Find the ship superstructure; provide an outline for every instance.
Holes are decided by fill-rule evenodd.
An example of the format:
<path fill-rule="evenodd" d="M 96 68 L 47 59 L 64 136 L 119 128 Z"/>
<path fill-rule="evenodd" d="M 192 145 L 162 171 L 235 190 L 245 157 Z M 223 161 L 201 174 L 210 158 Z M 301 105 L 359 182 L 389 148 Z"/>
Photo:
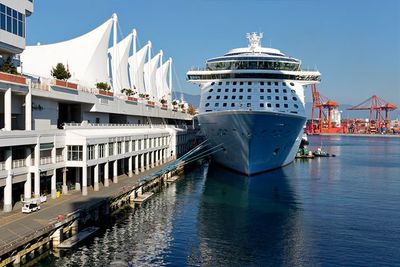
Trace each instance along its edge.
<path fill-rule="evenodd" d="M 206 68 L 187 71 L 188 81 L 201 85 L 201 95 L 199 120 L 202 130 L 213 145 L 222 145 L 224 149 L 213 156 L 216 161 L 236 171 L 249 175 L 279 167 L 289 163 L 294 159 L 295 153 L 301 140 L 302 130 L 306 120 L 305 113 L 304 86 L 320 82 L 320 72 L 316 70 L 301 70 L 301 61 L 297 59 L 287 56 L 277 49 L 261 47 L 260 42 L 263 36 L 252 33 L 247 35 L 250 46 L 231 50 L 223 56 L 209 59 L 206 63 Z"/>

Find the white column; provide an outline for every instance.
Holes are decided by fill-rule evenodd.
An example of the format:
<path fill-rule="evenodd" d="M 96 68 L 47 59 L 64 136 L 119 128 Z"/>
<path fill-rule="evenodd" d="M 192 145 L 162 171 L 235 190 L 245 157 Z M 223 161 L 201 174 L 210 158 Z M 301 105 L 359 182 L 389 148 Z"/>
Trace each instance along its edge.
<path fill-rule="evenodd" d="M 136 155 L 134 156 L 135 160 L 135 173 L 136 175 L 139 174 L 139 168 L 138 163 L 139 165 L 138 158 L 140 156 Z"/>
<path fill-rule="evenodd" d="M 86 163 L 82 168 L 82 195 L 86 196 L 88 194 L 87 189 L 87 168 Z"/>
<path fill-rule="evenodd" d="M 159 150 L 156 150 L 155 153 L 155 165 L 158 166 L 159 164 Z"/>
<path fill-rule="evenodd" d="M 107 161 L 104 165 L 104 186 L 107 187 L 109 186 L 109 162 Z"/>
<path fill-rule="evenodd" d="M 37 145 L 36 143 L 34 150 L 35 165 L 34 180 L 34 195 L 35 197 L 39 197 L 40 195 L 40 170 L 39 172 L 40 164 L 40 140 L 38 137 L 37 141 Z"/>
<path fill-rule="evenodd" d="M 12 95 L 11 88 L 8 88 L 5 93 L 4 96 L 4 126 L 5 130 L 10 131 L 12 130 Z"/>
<path fill-rule="evenodd" d="M 144 160 L 145 154 L 146 153 L 141 154 L 141 164 L 140 168 L 141 172 L 143 172 L 145 168 L 144 164 Z"/>
<path fill-rule="evenodd" d="M 26 160 L 26 164 L 25 164 L 28 168 L 27 179 L 24 185 L 24 200 L 31 199 L 32 192 L 31 179 L 31 174 L 29 170 L 29 166 L 31 166 L 31 151 L 30 147 L 29 147 L 25 149 Z"/>
<path fill-rule="evenodd" d="M 150 156 L 148 151 L 146 154 L 146 164 L 147 164 L 146 168 L 147 170 L 150 169 L 150 166 L 149 162 Z"/>
<path fill-rule="evenodd" d="M 94 167 L 94 191 L 99 191 L 99 164 L 96 164 Z"/>
<path fill-rule="evenodd" d="M 130 177 L 132 175 L 133 167 L 133 156 L 130 156 L 128 159 L 128 173 Z"/>
<path fill-rule="evenodd" d="M 53 172 L 53 174 L 51 178 L 51 198 L 54 199 L 56 198 L 56 169 L 54 169 Z"/>
<path fill-rule="evenodd" d="M 29 83 L 29 91 L 27 95 L 25 97 L 25 130 L 29 130 L 28 131 L 32 130 L 32 97 L 31 86 Z"/>
<path fill-rule="evenodd" d="M 76 168 L 76 176 L 75 189 L 76 191 L 80 191 L 81 189 L 81 177 L 80 168 Z"/>
<path fill-rule="evenodd" d="M 113 181 L 114 183 L 118 183 L 118 160 L 116 159 L 113 163 Z"/>
<path fill-rule="evenodd" d="M 68 192 L 67 179 L 66 175 L 67 169 L 65 166 L 62 170 L 63 180 L 62 190 L 62 194 L 67 194 Z"/>
<path fill-rule="evenodd" d="M 156 151 L 152 151 L 151 153 L 150 151 L 150 159 L 151 165 L 150 163 L 151 168 L 154 168 L 155 165 L 154 164 L 155 154 L 154 156 L 155 152 Z"/>
<path fill-rule="evenodd" d="M 8 148 L 5 152 L 6 161 L 5 162 L 5 167 L 7 171 L 6 184 L 4 188 L 4 206 L 3 208 L 4 212 L 8 212 L 12 211 L 12 150 Z"/>

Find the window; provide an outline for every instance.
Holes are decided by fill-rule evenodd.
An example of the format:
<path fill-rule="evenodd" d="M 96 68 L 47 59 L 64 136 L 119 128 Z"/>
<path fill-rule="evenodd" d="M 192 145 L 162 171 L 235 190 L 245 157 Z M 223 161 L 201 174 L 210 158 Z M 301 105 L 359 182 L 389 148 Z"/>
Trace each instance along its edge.
<path fill-rule="evenodd" d="M 263 94 L 261 97 L 260 95 L 260 99 L 263 100 L 264 98 Z"/>
<path fill-rule="evenodd" d="M 264 82 L 260 82 L 260 85 L 264 85 Z"/>
<path fill-rule="evenodd" d="M 216 95 L 216 99 L 220 99 L 220 98 L 219 94 L 217 97 Z"/>
<path fill-rule="evenodd" d="M 103 158 L 105 155 L 105 144 L 100 144 L 98 145 L 99 153 L 99 158 Z"/>
<path fill-rule="evenodd" d="M 228 96 L 226 95 L 225 94 L 224 99 L 228 99 Z"/>
<path fill-rule="evenodd" d="M 287 89 L 283 89 L 283 93 L 287 93 Z"/>
<path fill-rule="evenodd" d="M 252 92 L 252 89 L 251 88 L 247 88 L 249 89 L 246 91 L 251 92 Z"/>
<path fill-rule="evenodd" d="M 287 96 L 284 96 L 283 99 L 286 100 L 287 100 Z"/>
<path fill-rule="evenodd" d="M 233 87 L 232 92 L 236 92 L 236 88 L 234 88 Z"/>
<path fill-rule="evenodd" d="M 82 161 L 82 157 L 83 153 L 82 150 L 82 146 L 68 146 L 68 155 L 67 159 L 70 161 Z"/>
<path fill-rule="evenodd" d="M 279 100 L 279 96 L 275 96 L 275 100 Z"/>
<path fill-rule="evenodd" d="M 295 101 L 297 101 L 297 97 L 293 97 L 291 98 Z"/>
<path fill-rule="evenodd" d="M 212 82 L 211 85 L 214 85 L 215 83 L 216 82 Z"/>
<path fill-rule="evenodd" d="M 282 85 L 285 86 L 286 86 L 286 82 L 282 82 Z"/>
<path fill-rule="evenodd" d="M 271 89 L 267 89 L 267 92 L 270 93 L 271 93 Z"/>
<path fill-rule="evenodd" d="M 108 153 L 109 151 L 108 155 L 111 156 L 114 154 L 114 144 L 113 143 L 109 143 L 109 149 Z"/>
<path fill-rule="evenodd" d="M 212 97 L 213 96 L 208 96 L 207 99 L 211 99 Z"/>
<path fill-rule="evenodd" d="M 271 103 L 267 103 L 267 106 L 270 107 L 272 106 Z"/>
<path fill-rule="evenodd" d="M 217 88 L 217 92 L 221 92 L 221 91 L 220 87 L 218 90 Z"/>
<path fill-rule="evenodd" d="M 267 100 L 271 100 L 273 98 L 271 96 L 267 96 Z"/>
<path fill-rule="evenodd" d="M 248 82 L 248 85 L 252 85 L 252 82 Z"/>
<path fill-rule="evenodd" d="M 278 86 L 278 82 L 273 83 L 276 85 L 274 86 Z"/>
<path fill-rule="evenodd" d="M 122 154 L 122 142 L 117 142 L 117 152 L 118 154 Z"/>
<path fill-rule="evenodd" d="M 240 87 L 239 92 L 243 92 L 243 88 L 241 88 Z"/>
<path fill-rule="evenodd" d="M 87 159 L 90 160 L 94 159 L 95 157 L 95 149 L 94 145 L 91 145 L 87 146 Z"/>
<path fill-rule="evenodd" d="M 260 90 L 260 93 L 264 93 L 264 89 L 262 87 Z"/>
<path fill-rule="evenodd" d="M 288 108 L 288 104 L 284 104 L 284 107 L 287 108 Z"/>
<path fill-rule="evenodd" d="M 275 93 L 279 93 L 279 89 L 275 89 Z"/>
<path fill-rule="evenodd" d="M 215 103 L 215 105 L 213 106 L 218 107 L 219 105 L 219 103 Z"/>
<path fill-rule="evenodd" d="M 239 97 L 240 100 L 244 98 L 243 97 L 241 94 Z"/>
<path fill-rule="evenodd" d="M 222 82 L 219 82 L 218 85 L 222 85 Z"/>
<path fill-rule="evenodd" d="M 268 85 L 271 85 L 271 82 L 267 82 Z"/>
<path fill-rule="evenodd" d="M 234 80 L 233 85 L 236 85 L 238 83 L 235 81 Z"/>
<path fill-rule="evenodd" d="M 281 106 L 279 105 L 281 104 L 277 103 L 275 104 L 276 108 L 279 108 Z"/>
<path fill-rule="evenodd" d="M 124 146 L 125 152 L 124 150 L 125 153 L 130 152 L 129 142 L 130 143 L 129 141 L 125 141 L 125 148 Z"/>
<path fill-rule="evenodd" d="M 0 27 L 1 29 L 13 34 L 23 37 L 25 37 L 25 15 L 13 9 L 2 4 L 0 4 Z"/>
<path fill-rule="evenodd" d="M 234 95 L 230 98 L 235 99 L 236 99 L 236 96 Z"/>
<path fill-rule="evenodd" d="M 248 97 L 247 95 L 247 99 L 250 100 L 251 98 L 250 94 Z"/>
<path fill-rule="evenodd" d="M 226 85 L 230 85 L 230 82 L 228 81 L 227 80 Z"/>
<path fill-rule="evenodd" d="M 226 107 L 227 105 L 227 103 L 223 103 L 223 107 Z"/>
<path fill-rule="evenodd" d="M 300 107 L 296 104 L 294 104 L 294 107 L 297 109 Z"/>
<path fill-rule="evenodd" d="M 263 108 L 264 107 L 264 103 L 260 103 L 260 107 Z"/>
<path fill-rule="evenodd" d="M 213 88 L 212 87 L 209 91 L 210 93 L 213 92 Z"/>
<path fill-rule="evenodd" d="M 226 87 L 225 92 L 229 92 L 229 89 L 227 88 Z"/>
<path fill-rule="evenodd" d="M 247 105 L 247 107 L 251 107 L 251 103 L 247 103 L 246 107 Z"/>
<path fill-rule="evenodd" d="M 205 107 L 207 107 L 211 104 L 209 103 L 207 103 L 206 102 Z"/>
<path fill-rule="evenodd" d="M 296 91 L 292 89 L 291 92 L 291 93 L 295 94 L 296 92 Z"/>
<path fill-rule="evenodd" d="M 293 86 L 294 86 L 294 83 L 291 82 L 290 85 Z"/>
<path fill-rule="evenodd" d="M 241 82 L 240 81 L 240 85 L 243 85 L 245 83 Z"/>
<path fill-rule="evenodd" d="M 231 103 L 231 107 L 234 107 L 235 105 L 235 103 Z"/>

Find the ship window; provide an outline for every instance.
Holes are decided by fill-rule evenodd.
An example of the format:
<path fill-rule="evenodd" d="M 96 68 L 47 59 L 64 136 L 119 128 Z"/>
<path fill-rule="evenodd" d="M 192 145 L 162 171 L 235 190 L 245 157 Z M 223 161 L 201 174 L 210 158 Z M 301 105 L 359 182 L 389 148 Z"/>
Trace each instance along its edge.
<path fill-rule="evenodd" d="M 209 103 L 207 103 L 206 102 L 205 107 L 207 107 L 211 104 Z"/>
<path fill-rule="evenodd" d="M 211 99 L 211 96 L 208 96 L 207 99 Z"/>
<path fill-rule="evenodd" d="M 260 92 L 263 93 L 264 91 L 263 87 L 262 89 L 261 87 Z"/>
<path fill-rule="evenodd" d="M 227 105 L 227 103 L 223 103 L 223 107 L 226 107 Z"/>
<path fill-rule="evenodd" d="M 279 96 L 275 96 L 275 100 L 279 100 Z"/>
<path fill-rule="evenodd" d="M 222 82 L 219 82 L 218 85 L 222 85 Z"/>
<path fill-rule="evenodd" d="M 217 97 L 216 95 L 216 99 L 220 99 L 220 98 L 219 94 Z"/>
<path fill-rule="evenodd" d="M 291 82 L 290 85 L 293 86 L 294 86 L 294 83 Z"/>
<path fill-rule="evenodd" d="M 250 101 L 251 97 L 250 95 L 246 97 L 248 98 L 246 99 L 249 99 Z"/>
<path fill-rule="evenodd" d="M 213 90 L 212 87 L 209 91 L 210 93 L 214 91 Z"/>
<path fill-rule="evenodd" d="M 271 107 L 271 103 L 267 103 L 267 106 L 270 107 Z"/>
<path fill-rule="evenodd" d="M 206 110 L 206 112 L 211 112 L 213 110 Z"/>
<path fill-rule="evenodd" d="M 281 106 L 279 105 L 281 104 L 277 103 L 274 105 L 278 108 Z"/>
<path fill-rule="evenodd" d="M 243 96 L 241 95 L 240 94 L 239 99 L 243 99 Z"/>
<path fill-rule="evenodd" d="M 229 80 L 227 83 L 226 81 L 226 85 L 229 85 L 230 84 Z"/>
<path fill-rule="evenodd" d="M 273 151 L 273 155 L 277 155 L 280 149 L 278 148 L 277 148 Z"/>
<path fill-rule="evenodd" d="M 278 86 L 278 82 L 273 83 L 276 85 L 274 86 Z"/>
<path fill-rule="evenodd" d="M 284 107 L 287 108 L 288 108 L 288 104 L 284 104 Z"/>
<path fill-rule="evenodd" d="M 250 88 L 249 87 L 247 91 L 250 92 L 253 90 Z"/>
<path fill-rule="evenodd" d="M 225 94 L 224 99 L 228 99 L 228 95 L 227 97 Z"/>
<path fill-rule="evenodd" d="M 298 114 L 298 112 L 296 111 L 290 111 L 290 113 Z"/>
<path fill-rule="evenodd" d="M 271 100 L 272 99 L 271 96 L 267 96 L 267 100 Z"/>
<path fill-rule="evenodd" d="M 212 82 L 211 85 L 214 85 L 215 83 L 216 82 Z"/>
<path fill-rule="evenodd" d="M 234 95 L 233 94 L 232 99 L 236 99 L 236 96 Z"/>
<path fill-rule="evenodd" d="M 260 95 L 260 99 L 264 99 L 264 98 L 263 94 L 261 97 Z"/>
<path fill-rule="evenodd" d="M 219 103 L 215 103 L 215 107 L 218 107 L 219 105 Z"/>
<path fill-rule="evenodd" d="M 264 82 L 260 82 L 260 85 L 264 85 Z"/>
<path fill-rule="evenodd" d="M 268 85 L 271 85 L 271 82 L 267 82 Z"/>
<path fill-rule="evenodd" d="M 245 83 L 241 82 L 240 81 L 240 85 L 243 85 Z"/>
<path fill-rule="evenodd" d="M 232 92 L 236 92 L 236 88 L 234 88 L 233 87 Z"/>
<path fill-rule="evenodd" d="M 247 103 L 247 107 L 251 107 L 251 103 Z"/>
<path fill-rule="evenodd" d="M 226 87 L 225 92 L 229 92 L 229 89 L 227 88 Z"/>
<path fill-rule="evenodd" d="M 297 101 L 297 97 L 295 97 L 291 98 L 295 101 Z"/>
<path fill-rule="evenodd" d="M 286 86 L 286 82 L 282 82 L 282 85 L 285 86 Z"/>
<path fill-rule="evenodd" d="M 283 99 L 286 100 L 287 100 L 287 96 L 284 96 Z"/>
<path fill-rule="evenodd" d="M 221 92 L 221 91 L 220 87 L 218 90 L 217 88 L 217 92 Z"/>
<path fill-rule="evenodd" d="M 296 91 L 292 89 L 291 91 L 292 93 L 296 93 Z"/>
<path fill-rule="evenodd" d="M 238 83 L 235 81 L 234 80 L 233 85 L 236 85 Z"/>
<path fill-rule="evenodd" d="M 283 93 L 287 93 L 287 89 L 283 89 Z"/>
<path fill-rule="evenodd" d="M 231 103 L 231 107 L 234 107 L 235 105 L 235 103 Z"/>
<path fill-rule="evenodd" d="M 279 89 L 275 89 L 275 93 L 278 93 L 279 91 Z"/>
<path fill-rule="evenodd" d="M 260 107 L 264 108 L 262 107 L 264 107 L 264 103 L 260 103 Z"/>
<path fill-rule="evenodd" d="M 294 106 L 297 110 L 298 109 L 298 105 L 296 104 L 294 104 Z"/>
<path fill-rule="evenodd" d="M 248 85 L 252 85 L 252 82 L 248 82 Z"/>
<path fill-rule="evenodd" d="M 239 92 L 243 92 L 243 88 L 241 88 L 240 87 Z"/>
<path fill-rule="evenodd" d="M 267 92 L 270 93 L 271 93 L 271 89 L 267 89 Z"/>

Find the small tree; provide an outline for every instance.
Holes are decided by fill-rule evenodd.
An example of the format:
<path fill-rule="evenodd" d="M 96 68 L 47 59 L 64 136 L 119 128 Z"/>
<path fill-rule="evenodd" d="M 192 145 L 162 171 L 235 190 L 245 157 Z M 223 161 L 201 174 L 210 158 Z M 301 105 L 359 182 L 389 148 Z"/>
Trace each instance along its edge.
<path fill-rule="evenodd" d="M 175 99 L 172 103 L 173 106 L 176 106 L 178 103 Z"/>
<path fill-rule="evenodd" d="M 7 57 L 7 58 L 4 62 L 2 66 L 0 67 L 0 71 L 12 74 L 18 74 L 17 69 L 13 64 L 12 61 L 11 57 Z"/>
<path fill-rule="evenodd" d="M 127 96 L 129 97 L 130 96 L 134 94 L 133 90 L 129 88 L 123 88 L 121 91 L 121 93 L 123 93 Z"/>
<path fill-rule="evenodd" d="M 104 82 L 100 82 L 96 83 L 96 88 L 102 90 L 109 91 L 111 90 L 111 86 Z"/>
<path fill-rule="evenodd" d="M 51 75 L 56 79 L 61 80 L 68 80 L 71 76 L 70 72 L 65 67 L 62 63 L 58 63 L 55 67 L 53 67 L 51 71 Z"/>
<path fill-rule="evenodd" d="M 164 105 L 165 104 L 167 104 L 167 100 L 165 99 L 160 99 L 160 103 Z"/>

